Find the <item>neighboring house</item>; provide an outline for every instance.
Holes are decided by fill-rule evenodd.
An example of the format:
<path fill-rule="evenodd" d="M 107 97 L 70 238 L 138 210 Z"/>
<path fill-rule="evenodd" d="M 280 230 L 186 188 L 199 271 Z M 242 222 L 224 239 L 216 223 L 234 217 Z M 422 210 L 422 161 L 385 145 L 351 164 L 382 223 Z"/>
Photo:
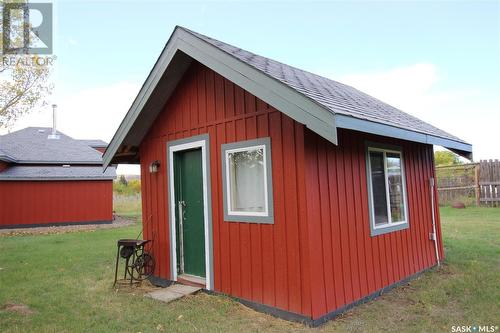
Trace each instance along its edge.
<path fill-rule="evenodd" d="M 25 227 L 68 224 L 108 223 L 112 222 L 112 182 L 116 175 L 114 167 L 110 167 L 104 172 L 102 166 L 102 153 L 96 149 L 101 148 L 105 143 L 99 140 L 93 140 L 91 145 L 84 141 L 74 139 L 60 132 L 53 132 L 51 128 L 28 127 L 24 129 L 0 136 L 0 228 Z"/>
<path fill-rule="evenodd" d="M 104 153 L 106 149 L 108 144 L 102 140 L 77 140 L 80 142 L 95 149 L 102 153 Z"/>
<path fill-rule="evenodd" d="M 103 156 L 105 166 L 111 163 L 141 163 L 144 237 L 153 240 L 152 250 L 156 258 L 155 284 L 167 284 L 173 281 L 201 284 L 207 290 L 230 295 L 253 307 L 285 318 L 318 324 L 437 264 L 437 256 L 444 257 L 436 192 L 431 186 L 434 175 L 433 144 L 446 147 L 466 157 L 471 157 L 471 145 L 458 138 L 346 85 L 251 53 L 177 26 L 171 37 Z"/>

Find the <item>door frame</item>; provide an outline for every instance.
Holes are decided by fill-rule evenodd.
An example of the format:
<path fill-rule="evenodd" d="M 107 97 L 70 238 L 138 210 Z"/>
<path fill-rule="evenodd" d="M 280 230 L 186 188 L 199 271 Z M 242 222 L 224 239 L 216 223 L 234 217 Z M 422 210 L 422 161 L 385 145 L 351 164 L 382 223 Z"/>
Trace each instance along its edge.
<path fill-rule="evenodd" d="M 171 279 L 177 282 L 177 255 L 176 248 L 177 244 L 176 233 L 175 185 L 174 176 L 174 153 L 192 149 L 201 148 L 202 156 L 203 192 L 203 197 L 204 207 L 203 211 L 204 215 L 205 255 L 205 268 L 206 274 L 205 281 L 206 283 L 205 288 L 208 290 L 213 290 L 213 280 L 214 276 L 213 263 L 213 248 L 212 225 L 211 192 L 209 134 L 203 134 L 183 139 L 170 141 L 167 142 L 168 187 L 169 224 L 170 236 L 170 263 Z"/>

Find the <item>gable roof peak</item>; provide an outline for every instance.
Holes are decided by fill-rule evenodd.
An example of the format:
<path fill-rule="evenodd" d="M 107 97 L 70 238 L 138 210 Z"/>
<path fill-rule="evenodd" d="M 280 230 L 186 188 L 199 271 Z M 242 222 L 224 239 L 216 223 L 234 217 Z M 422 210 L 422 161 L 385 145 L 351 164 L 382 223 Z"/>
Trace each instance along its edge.
<path fill-rule="evenodd" d="M 157 115 L 172 93 L 183 74 L 193 59 L 201 63 L 297 121 L 331 142 L 337 145 L 337 128 L 342 128 L 413 141 L 444 146 L 470 158 L 472 150 L 471 145 L 453 135 L 446 132 L 350 86 L 324 77 L 253 53 L 196 32 L 181 26 L 176 26 L 164 49 L 111 142 L 104 156 L 105 166 L 112 161 L 138 162 L 138 155 L 130 151 L 136 149 Z M 115 155 L 121 147 L 126 147 L 122 160 Z"/>

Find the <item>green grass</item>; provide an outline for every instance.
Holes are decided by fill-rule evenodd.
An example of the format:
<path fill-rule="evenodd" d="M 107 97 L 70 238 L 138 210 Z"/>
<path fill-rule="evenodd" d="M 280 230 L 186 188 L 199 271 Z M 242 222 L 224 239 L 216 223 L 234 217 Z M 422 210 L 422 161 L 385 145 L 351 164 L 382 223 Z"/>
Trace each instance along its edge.
<path fill-rule="evenodd" d="M 119 194 L 115 192 L 113 198 L 113 209 L 118 215 L 128 217 L 136 218 L 141 216 L 141 198 L 140 194 L 125 195 Z"/>
<path fill-rule="evenodd" d="M 27 315 L 0 310 L 0 328 L 1 332 L 217 332 L 225 331 L 308 332 L 408 332 L 451 332 L 451 325 L 500 325 L 500 209 L 474 208 L 459 210 L 443 207 L 441 211 L 446 251 L 446 260 L 442 268 L 427 273 L 408 285 L 397 288 L 376 300 L 357 307 L 339 318 L 315 329 L 277 319 L 252 311 L 226 297 L 200 294 L 167 304 L 142 297 L 143 290 L 117 291 L 111 288 L 113 276 L 116 239 L 134 237 L 139 232 L 140 224 L 124 228 L 51 235 L 0 237 L 0 309 L 4 303 L 27 304 L 34 313 Z"/>

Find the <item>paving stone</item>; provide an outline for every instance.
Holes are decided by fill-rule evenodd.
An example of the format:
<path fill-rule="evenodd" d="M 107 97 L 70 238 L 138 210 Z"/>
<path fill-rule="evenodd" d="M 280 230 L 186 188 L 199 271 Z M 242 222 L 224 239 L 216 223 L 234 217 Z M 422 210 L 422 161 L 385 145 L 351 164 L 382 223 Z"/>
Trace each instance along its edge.
<path fill-rule="evenodd" d="M 186 295 L 194 293 L 202 289 L 199 287 L 190 286 L 186 285 L 178 284 L 174 284 L 170 286 L 166 289 L 170 289 L 172 291 Z"/>
<path fill-rule="evenodd" d="M 187 295 L 192 294 L 202 289 L 201 288 L 178 284 L 174 284 L 166 288 L 147 293 L 145 296 L 161 301 L 166 302 L 170 302 L 177 299 L 181 298 Z"/>

